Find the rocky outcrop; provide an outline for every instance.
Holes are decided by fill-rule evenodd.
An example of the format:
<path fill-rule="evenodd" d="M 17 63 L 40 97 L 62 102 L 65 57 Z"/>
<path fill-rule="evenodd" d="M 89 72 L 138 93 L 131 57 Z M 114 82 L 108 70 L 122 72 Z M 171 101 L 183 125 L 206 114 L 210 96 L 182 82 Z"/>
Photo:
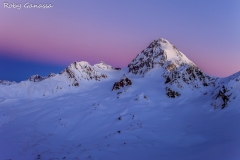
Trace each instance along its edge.
<path fill-rule="evenodd" d="M 233 98 L 234 100 L 234 97 L 231 91 L 231 88 L 226 87 L 223 85 L 222 87 L 218 87 L 215 92 L 216 92 L 216 96 L 215 94 L 213 98 L 214 100 L 214 102 L 210 105 L 214 106 L 215 109 L 221 107 L 223 109 L 228 106 L 228 102 L 229 104 Z"/>
<path fill-rule="evenodd" d="M 150 44 L 149 47 L 148 47 L 139 54 L 137 56 L 128 66 L 129 70 L 130 73 L 137 74 L 144 74 L 148 72 L 148 71 L 156 66 L 163 66 L 163 65 L 167 59 L 167 55 L 165 51 L 160 48 L 161 45 L 157 43 L 153 49 L 153 44 Z"/>
<path fill-rule="evenodd" d="M 167 84 L 171 85 L 176 84 L 179 88 L 183 88 L 184 84 L 184 83 L 193 87 L 194 88 L 199 88 L 203 86 L 214 86 L 217 79 L 209 76 L 202 72 L 199 68 L 195 66 L 191 66 L 187 64 L 186 64 L 176 69 L 174 68 L 176 67 L 172 67 L 172 69 L 166 69 L 162 76 L 165 78 L 165 84 Z"/>
<path fill-rule="evenodd" d="M 47 78 L 45 77 L 43 77 L 37 74 L 35 75 L 34 75 L 28 78 L 27 80 L 33 82 L 39 82 Z"/>
<path fill-rule="evenodd" d="M 166 95 L 170 98 L 175 98 L 181 96 L 181 94 L 176 91 L 175 91 L 168 87 L 164 88 L 166 89 Z"/>
<path fill-rule="evenodd" d="M 214 89 L 211 94 L 213 97 L 212 96 L 213 101 L 211 104 L 215 109 L 218 108 L 224 109 L 226 107 L 237 98 L 238 93 L 240 89 L 240 72 L 239 72 L 237 73 L 236 73 L 231 76 L 222 79 L 218 79 L 220 80 L 216 82 L 217 87 L 216 85 L 215 89 Z"/>
<path fill-rule="evenodd" d="M 79 84 L 76 77 L 75 76 L 74 72 L 72 71 L 70 67 L 67 67 L 65 70 L 65 72 L 68 76 L 68 78 L 73 80 L 72 86 L 79 86 Z"/>
<path fill-rule="evenodd" d="M 127 86 L 131 86 L 132 84 L 132 82 L 128 77 L 124 76 L 120 79 L 120 81 L 114 83 L 114 84 L 112 88 L 112 92 L 114 90 L 118 90 Z"/>
<path fill-rule="evenodd" d="M 48 76 L 44 77 L 41 76 L 37 74 L 32 76 L 27 79 L 29 81 L 35 82 L 39 82 L 51 77 L 54 77 L 56 75 L 54 73 L 50 73 Z"/>

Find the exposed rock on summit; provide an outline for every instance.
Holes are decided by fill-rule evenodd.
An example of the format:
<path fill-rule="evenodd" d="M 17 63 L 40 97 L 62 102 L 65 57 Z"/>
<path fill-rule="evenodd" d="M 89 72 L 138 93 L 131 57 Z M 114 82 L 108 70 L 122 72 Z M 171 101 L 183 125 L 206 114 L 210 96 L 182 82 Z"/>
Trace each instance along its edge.
<path fill-rule="evenodd" d="M 75 86 L 79 86 L 79 83 L 77 83 L 81 80 L 91 80 L 100 81 L 100 79 L 106 79 L 107 77 L 107 75 L 99 72 L 95 70 L 96 69 L 87 62 L 83 61 L 81 62 L 75 62 L 70 65 L 62 72 L 59 74 L 63 74 L 65 75 L 70 79 L 72 80 L 72 85 Z"/>
<path fill-rule="evenodd" d="M 165 65 L 166 69 L 170 71 L 177 69 L 180 66 L 184 64 L 188 64 L 191 66 L 195 66 L 195 64 L 191 61 L 174 46 L 168 41 L 162 38 L 160 39 L 154 40 L 148 47 L 139 54 L 137 56 L 128 66 L 129 70 L 130 73 L 137 74 L 145 74 L 150 70 L 153 68 L 158 67 L 162 67 Z M 166 63 L 167 63 L 169 64 L 167 66 Z"/>

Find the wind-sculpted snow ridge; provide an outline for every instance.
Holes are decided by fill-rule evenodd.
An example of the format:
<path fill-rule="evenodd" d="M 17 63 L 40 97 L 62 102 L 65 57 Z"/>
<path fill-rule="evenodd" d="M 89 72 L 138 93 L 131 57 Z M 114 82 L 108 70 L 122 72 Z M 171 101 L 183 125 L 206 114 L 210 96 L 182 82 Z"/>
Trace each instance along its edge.
<path fill-rule="evenodd" d="M 106 70 L 107 68 L 107 70 L 111 69 L 109 70 L 114 69 L 112 66 L 105 64 L 102 60 L 99 64 L 95 64 L 94 67 L 101 68 L 99 69 Z"/>
<path fill-rule="evenodd" d="M 121 68 L 115 68 L 109 65 L 108 65 L 102 61 L 98 64 L 96 64 L 93 66 L 102 70 L 121 70 Z"/>
<path fill-rule="evenodd" d="M 11 81 L 4 80 L 0 80 L 0 85 L 11 85 L 17 83 L 15 81 L 11 82 Z"/>

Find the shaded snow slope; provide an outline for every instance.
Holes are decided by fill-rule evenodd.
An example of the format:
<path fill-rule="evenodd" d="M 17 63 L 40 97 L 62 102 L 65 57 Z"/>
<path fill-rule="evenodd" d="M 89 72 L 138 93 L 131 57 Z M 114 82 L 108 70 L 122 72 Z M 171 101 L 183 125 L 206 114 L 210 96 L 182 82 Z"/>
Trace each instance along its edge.
<path fill-rule="evenodd" d="M 239 97 L 224 110 L 215 110 L 209 105 L 212 99 L 208 96 L 202 96 L 201 92 L 190 91 L 182 92 L 180 98 L 168 98 L 165 92 L 165 88 L 158 82 L 164 82 L 161 76 L 153 78 L 149 76 L 143 81 L 137 77 L 130 77 L 133 84 L 126 93 L 117 98 L 114 91 L 112 93 L 112 84 L 117 78 L 107 82 L 89 84 L 86 84 L 86 88 L 80 90 L 76 93 L 67 93 L 61 96 L 49 98 L 35 99 L 10 99 L 0 103 L 0 154 L 2 159 L 101 159 L 137 159 L 141 160 L 146 159 L 154 159 L 173 160 L 178 159 L 191 160 L 214 159 L 223 160 L 227 159 L 238 160 L 240 156 L 240 128 L 238 127 L 240 122 Z"/>

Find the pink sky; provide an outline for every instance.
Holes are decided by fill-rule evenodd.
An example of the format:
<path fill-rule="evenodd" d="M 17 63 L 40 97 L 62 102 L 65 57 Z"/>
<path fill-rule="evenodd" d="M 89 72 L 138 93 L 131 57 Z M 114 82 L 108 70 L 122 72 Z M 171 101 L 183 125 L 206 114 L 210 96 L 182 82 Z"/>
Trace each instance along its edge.
<path fill-rule="evenodd" d="M 104 3 L 76 2 L 76 4 L 70 4 L 52 1 L 55 5 L 53 9 L 45 10 L 22 10 L 0 9 L 0 50 L 5 52 L 0 53 L 3 56 L 13 57 L 17 59 L 26 59 L 30 61 L 44 62 L 54 64 L 58 64 L 67 65 L 72 62 L 77 61 L 88 61 L 93 64 L 103 61 L 114 66 L 124 67 L 139 53 L 148 46 L 150 42 L 157 38 L 163 38 L 167 39 L 171 42 L 190 59 L 194 62 L 204 71 L 209 74 L 219 76 L 228 76 L 240 70 L 240 49 L 239 45 L 240 39 L 240 35 L 238 31 L 240 27 L 239 22 L 236 18 L 240 15 L 236 4 L 228 4 L 229 6 L 219 3 L 218 8 L 208 8 L 204 2 L 197 4 L 192 3 L 182 14 L 181 5 L 171 6 L 171 2 L 167 3 L 161 9 L 162 3 L 155 1 L 152 5 L 141 1 L 137 7 L 133 2 Z M 203 10 L 197 9 L 190 9 L 196 5 L 202 7 Z M 208 5 L 214 6 L 214 4 L 208 3 Z M 220 10 L 225 7 L 225 10 Z"/>

